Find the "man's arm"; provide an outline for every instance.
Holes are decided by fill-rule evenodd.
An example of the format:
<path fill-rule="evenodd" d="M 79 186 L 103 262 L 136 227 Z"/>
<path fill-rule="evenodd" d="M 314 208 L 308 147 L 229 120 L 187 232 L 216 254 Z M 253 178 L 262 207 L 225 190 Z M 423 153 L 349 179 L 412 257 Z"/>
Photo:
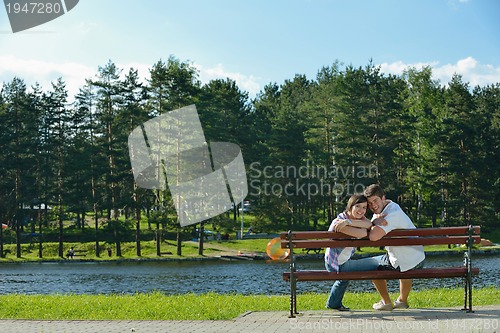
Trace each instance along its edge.
<path fill-rule="evenodd" d="M 385 218 L 388 214 L 384 213 L 379 213 L 381 214 L 376 214 L 374 215 L 374 219 L 370 222 L 374 225 L 381 226 L 379 225 L 385 226 L 389 224 Z"/>
<path fill-rule="evenodd" d="M 372 227 L 369 233 L 369 238 L 371 241 L 375 241 L 380 239 L 386 235 L 386 234 L 385 230 L 376 225 Z"/>

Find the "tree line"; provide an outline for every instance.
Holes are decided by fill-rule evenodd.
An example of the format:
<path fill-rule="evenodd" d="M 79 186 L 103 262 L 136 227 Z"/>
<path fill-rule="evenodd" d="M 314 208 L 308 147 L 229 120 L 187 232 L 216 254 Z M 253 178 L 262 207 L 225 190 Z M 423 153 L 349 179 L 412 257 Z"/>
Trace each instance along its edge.
<path fill-rule="evenodd" d="M 347 196 L 374 182 L 382 184 L 390 199 L 397 201 L 419 226 L 447 226 L 474 223 L 491 229 L 499 225 L 500 195 L 499 154 L 500 132 L 500 83 L 473 87 L 456 74 L 445 86 L 433 79 L 431 67 L 421 69 L 409 68 L 401 75 L 387 75 L 371 62 L 362 68 L 336 62 L 320 69 L 314 79 L 298 74 L 281 84 L 269 83 L 252 99 L 230 79 L 216 79 L 202 85 L 197 68 L 170 55 L 167 61 L 160 60 L 151 67 L 146 81 L 142 81 L 136 69 L 121 70 L 111 60 L 90 77 L 70 101 L 64 79 L 60 78 L 45 92 L 38 83 L 28 88 L 21 77 L 3 83 L 0 95 L 0 164 L 0 218 L 15 230 L 19 257 L 22 234 L 26 228 L 41 234 L 50 224 L 58 229 L 59 255 L 63 256 L 64 231 L 63 222 L 71 216 L 79 227 L 84 228 L 90 215 L 95 232 L 96 254 L 99 255 L 99 230 L 105 229 L 116 237 L 119 256 L 121 236 L 134 234 L 140 256 L 141 220 L 145 215 L 148 221 L 176 231 L 179 255 L 183 229 L 178 224 L 169 191 L 145 190 L 134 184 L 126 139 L 133 129 L 158 115 L 192 104 L 196 105 L 207 141 L 236 142 L 241 148 L 247 170 L 248 198 L 252 203 L 253 231 L 277 231 L 290 229 L 322 229 L 345 205 Z M 231 215 L 214 218 L 210 222 L 228 226 L 237 213 L 237 202 Z"/>

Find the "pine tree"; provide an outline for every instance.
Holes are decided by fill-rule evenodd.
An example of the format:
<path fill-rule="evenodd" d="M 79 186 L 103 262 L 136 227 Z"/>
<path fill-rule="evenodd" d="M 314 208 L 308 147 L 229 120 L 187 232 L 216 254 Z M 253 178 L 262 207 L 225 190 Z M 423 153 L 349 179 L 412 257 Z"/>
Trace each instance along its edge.
<path fill-rule="evenodd" d="M 150 71 L 151 77 L 148 88 L 149 95 L 148 104 L 150 114 L 154 116 L 158 115 L 196 103 L 198 100 L 200 92 L 200 83 L 198 79 L 198 71 L 190 64 L 186 62 L 182 62 L 171 55 L 166 63 L 160 60 L 156 63 Z M 155 206 L 160 207 L 161 215 L 160 220 L 169 221 L 167 213 L 170 211 L 173 203 L 176 198 L 173 198 L 168 190 L 163 191 L 157 190 Z M 177 254 L 182 255 L 182 241 L 180 224 L 177 220 L 175 224 L 177 228 Z M 159 244 L 161 235 L 157 234 L 157 253 L 160 254 Z"/>
<path fill-rule="evenodd" d="M 101 166 L 105 164 L 97 146 L 96 138 L 97 128 L 96 113 L 97 97 L 92 81 L 87 79 L 85 85 L 81 88 L 79 92 L 75 97 L 75 115 L 76 119 L 82 119 L 83 123 L 79 126 L 74 123 L 74 127 L 79 129 L 75 138 L 75 146 L 82 146 L 87 157 L 88 175 L 87 181 L 90 181 L 90 185 L 92 209 L 94 216 L 94 229 L 95 251 L 97 257 L 100 257 L 99 238 L 99 224 L 98 215 L 99 209 L 98 205 L 102 201 L 102 197 L 98 182 Z"/>
<path fill-rule="evenodd" d="M 36 185 L 31 178 L 36 168 L 35 151 L 37 147 L 37 124 L 38 118 L 36 112 L 33 108 L 24 81 L 15 77 L 10 83 L 5 84 L 2 90 L 2 124 L 3 128 L 1 144 L 3 161 L 2 167 L 5 177 L 2 181 L 3 193 L 5 201 L 1 203 L 4 207 L 4 214 L 11 220 L 11 224 L 16 234 L 16 257 L 21 258 L 21 233 L 29 219 L 28 213 L 30 205 L 36 195 Z"/>
<path fill-rule="evenodd" d="M 108 221 L 113 226 L 117 225 L 113 222 L 118 220 L 118 191 L 117 187 L 119 170 L 117 168 L 117 157 L 120 153 L 116 140 L 117 134 L 115 130 L 115 119 L 119 110 L 123 104 L 122 87 L 120 77 L 122 70 L 116 67 L 114 63 L 110 61 L 103 67 L 99 67 L 97 80 L 91 82 L 96 88 L 97 101 L 96 110 L 96 118 L 99 132 L 102 136 L 98 143 L 107 161 L 107 170 L 104 176 L 106 185 L 105 205 L 107 209 Z M 112 228 L 116 246 L 116 255 L 121 257 L 121 243 L 119 236 L 118 228 Z"/>
<path fill-rule="evenodd" d="M 54 150 L 50 158 L 54 163 L 55 167 L 56 179 L 54 195 L 57 206 L 58 230 L 59 230 L 58 237 L 59 244 L 58 249 L 58 254 L 60 258 L 64 257 L 64 242 L 63 238 L 64 228 L 63 224 L 66 204 L 63 199 L 65 195 L 64 188 L 65 167 L 67 156 L 67 150 L 66 141 L 69 136 L 68 129 L 69 111 L 67 107 L 67 91 L 64 83 L 60 77 L 56 83 L 52 83 L 52 90 L 44 95 L 44 107 L 47 111 L 46 116 L 46 120 L 48 127 L 48 138 L 50 145 Z"/>
<path fill-rule="evenodd" d="M 123 98 L 123 107 L 120 111 L 116 119 L 116 127 L 118 131 L 117 139 L 122 145 L 127 142 L 127 138 L 133 129 L 145 122 L 148 118 L 144 104 L 146 99 L 145 88 L 140 81 L 137 70 L 130 68 L 122 84 Z M 147 195 L 144 190 L 140 190 L 133 178 L 130 166 L 130 158 L 128 150 L 122 146 L 120 150 L 122 153 L 117 160 L 119 164 L 119 170 L 121 170 L 121 177 L 120 177 L 122 204 L 125 205 L 126 217 L 128 220 L 128 207 L 132 208 L 135 218 L 135 232 L 136 252 L 137 256 L 141 256 L 141 231 L 140 227 L 141 215 L 141 197 Z"/>

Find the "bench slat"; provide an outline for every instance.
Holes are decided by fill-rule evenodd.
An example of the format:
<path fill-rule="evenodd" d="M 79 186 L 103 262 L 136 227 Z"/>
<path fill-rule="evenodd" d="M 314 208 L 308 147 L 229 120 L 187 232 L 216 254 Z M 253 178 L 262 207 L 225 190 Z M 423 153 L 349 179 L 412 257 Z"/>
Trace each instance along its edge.
<path fill-rule="evenodd" d="M 370 271 L 342 272 L 338 273 L 334 272 L 329 272 L 325 270 L 298 271 L 293 273 L 298 281 L 312 281 L 335 280 L 360 280 L 393 279 L 426 278 L 442 278 L 463 277 L 467 276 L 467 267 L 451 267 L 449 268 L 426 268 L 402 272 L 390 270 Z M 289 281 L 290 277 L 290 272 L 283 272 L 283 280 Z M 472 268 L 472 275 L 479 275 L 479 268 Z"/>
<path fill-rule="evenodd" d="M 403 236 L 425 236 L 454 235 L 460 236 L 461 235 L 468 235 L 468 226 L 460 226 L 456 227 L 427 228 L 409 229 L 405 229 L 393 230 L 384 237 Z M 342 233 L 327 231 L 298 231 L 292 233 L 293 240 L 304 239 L 341 239 L 352 238 Z M 480 233 L 480 226 L 473 226 L 473 230 L 474 234 L 479 235 Z M 282 240 L 286 240 L 288 236 L 288 232 L 281 232 L 280 237 Z"/>
<path fill-rule="evenodd" d="M 308 240 L 294 240 L 292 243 L 294 244 L 294 248 L 315 248 L 338 247 L 369 247 L 392 246 L 426 245 L 453 244 L 466 244 L 469 236 L 451 236 L 449 237 L 444 236 L 440 237 L 429 237 L 407 238 L 389 238 L 385 237 L 376 241 L 371 241 L 367 239 L 332 240 L 320 240 L 316 239 Z M 480 236 L 473 236 L 474 242 L 476 245 L 481 241 Z M 281 248 L 288 248 L 288 241 L 281 241 Z"/>

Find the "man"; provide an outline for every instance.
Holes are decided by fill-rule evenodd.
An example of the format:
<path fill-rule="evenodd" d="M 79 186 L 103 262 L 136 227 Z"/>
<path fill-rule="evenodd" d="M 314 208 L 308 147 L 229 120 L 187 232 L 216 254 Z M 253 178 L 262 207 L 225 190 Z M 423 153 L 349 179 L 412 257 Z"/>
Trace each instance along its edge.
<path fill-rule="evenodd" d="M 407 215 L 403 211 L 398 204 L 387 199 L 380 185 L 376 184 L 372 184 L 365 189 L 364 194 L 367 198 L 369 208 L 374 214 L 372 218 L 372 223 L 374 224 L 369 233 L 369 239 L 373 241 L 378 240 L 394 229 L 415 229 L 415 226 Z M 381 269 L 394 269 L 402 272 L 422 267 L 425 256 L 423 245 L 417 246 L 386 246 L 387 254 L 380 256 L 381 264 Z M 382 298 L 380 302 L 374 304 L 373 308 L 377 310 L 391 310 L 394 308 L 408 308 L 408 296 L 412 287 L 412 279 L 402 279 L 400 282 L 400 294 L 393 305 L 388 292 L 386 280 L 374 280 L 372 281 Z"/>

